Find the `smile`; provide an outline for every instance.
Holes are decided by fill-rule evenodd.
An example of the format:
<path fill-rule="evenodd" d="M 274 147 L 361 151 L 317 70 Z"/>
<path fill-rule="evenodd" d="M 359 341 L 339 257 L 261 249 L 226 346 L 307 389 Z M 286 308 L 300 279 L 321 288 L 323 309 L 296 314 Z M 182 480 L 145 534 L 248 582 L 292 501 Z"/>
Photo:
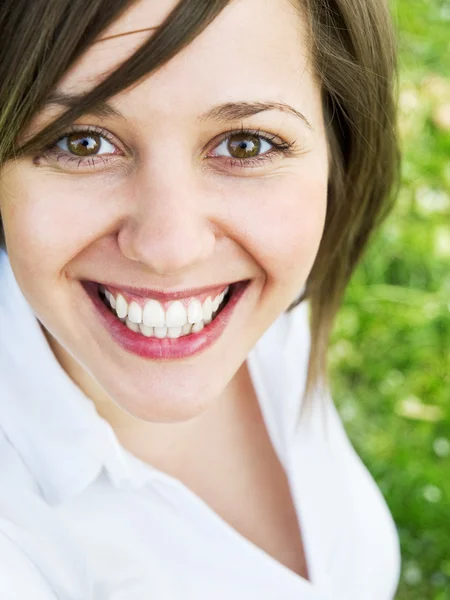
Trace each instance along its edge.
<path fill-rule="evenodd" d="M 213 344 L 221 337 L 236 307 L 248 288 L 250 280 L 210 287 L 207 291 L 191 291 L 191 295 L 176 293 L 171 295 L 157 292 L 146 297 L 137 293 L 133 293 L 131 287 L 126 291 L 109 285 L 86 281 L 81 282 L 83 287 L 95 308 L 95 313 L 114 341 L 125 351 L 147 359 L 166 360 L 186 358 L 199 353 Z"/>
<path fill-rule="evenodd" d="M 215 295 L 205 294 L 188 297 L 168 303 L 161 302 L 154 298 L 148 299 L 128 296 L 113 289 L 100 285 L 99 293 L 105 303 L 129 329 L 146 337 L 155 337 L 159 339 L 176 339 L 180 337 L 198 333 L 217 316 L 228 300 L 229 285 Z"/>

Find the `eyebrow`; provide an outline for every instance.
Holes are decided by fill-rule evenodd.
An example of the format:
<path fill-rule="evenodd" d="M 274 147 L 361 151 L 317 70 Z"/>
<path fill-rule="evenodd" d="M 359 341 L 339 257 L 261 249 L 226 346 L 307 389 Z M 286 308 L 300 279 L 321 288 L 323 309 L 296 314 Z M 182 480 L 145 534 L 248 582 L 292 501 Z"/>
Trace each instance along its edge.
<path fill-rule="evenodd" d="M 231 120 L 238 120 L 253 116 L 262 112 L 274 110 L 285 112 L 293 115 L 301 120 L 312 130 L 314 130 L 309 120 L 300 112 L 288 104 L 283 102 L 265 101 L 257 102 L 229 102 L 215 107 L 203 114 L 200 118 L 201 121 L 206 120 L 214 120 L 218 121 Z"/>
<path fill-rule="evenodd" d="M 287 103 L 270 101 L 246 102 L 229 102 L 214 107 L 199 117 L 199 121 L 205 121 L 209 120 L 220 121 L 235 121 L 250 117 L 263 112 L 274 110 L 281 111 L 293 115 L 303 121 L 309 129 L 313 130 L 313 126 L 310 122 L 303 114 Z M 105 118 L 110 117 L 116 117 L 121 119 L 125 119 L 123 114 L 106 101 L 102 101 L 92 107 L 89 111 L 91 115 Z M 49 105 L 55 104 L 68 108 L 75 106 L 84 97 L 82 96 L 59 93 L 50 96 L 45 104 L 44 108 Z"/>

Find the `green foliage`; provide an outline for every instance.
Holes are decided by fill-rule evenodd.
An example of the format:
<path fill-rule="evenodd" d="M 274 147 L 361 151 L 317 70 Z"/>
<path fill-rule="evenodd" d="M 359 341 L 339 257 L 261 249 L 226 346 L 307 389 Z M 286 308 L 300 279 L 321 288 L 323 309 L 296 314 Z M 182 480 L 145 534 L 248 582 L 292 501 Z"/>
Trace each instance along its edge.
<path fill-rule="evenodd" d="M 400 127 L 403 155 L 402 188 L 394 211 L 374 238 L 370 249 L 355 275 L 349 288 L 335 328 L 330 355 L 331 378 L 334 397 L 351 440 L 383 492 L 399 530 L 403 560 L 402 577 L 396 600 L 450 600 L 450 0 L 398 0 L 392 8 L 400 38 Z"/>

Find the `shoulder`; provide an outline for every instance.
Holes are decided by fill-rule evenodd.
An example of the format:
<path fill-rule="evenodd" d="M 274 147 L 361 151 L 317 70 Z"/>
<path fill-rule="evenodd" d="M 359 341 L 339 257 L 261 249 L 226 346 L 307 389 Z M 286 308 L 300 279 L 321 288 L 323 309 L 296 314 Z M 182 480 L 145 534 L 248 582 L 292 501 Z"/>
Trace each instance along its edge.
<path fill-rule="evenodd" d="M 86 557 L 74 534 L 73 525 L 62 512 L 51 505 L 43 498 L 35 481 L 6 437 L 0 431 L 0 471 L 2 475 L 2 483 L 0 490 L 0 600 L 53 600 L 72 597 L 88 599 L 90 582 Z"/>
<path fill-rule="evenodd" d="M 74 532 L 74 526 L 63 512 L 48 504 L 39 494 L 20 486 L 15 484 L 2 487 L 0 494 L 0 600 L 52 600 L 66 598 L 88 598 L 91 582 L 87 558 Z M 4 590 L 12 590 L 10 595 L 4 595 Z"/>
<path fill-rule="evenodd" d="M 9 535 L 4 530 L 7 526 L 0 517 L 0 584 L 1 596 L 3 600 L 20 600 L 28 598 L 33 598 L 33 600 L 57 600 L 56 596 L 35 565 L 18 545 L 10 539 Z"/>
<path fill-rule="evenodd" d="M 0 471 L 2 475 L 2 484 L 0 492 L 0 597 L 4 600 L 20 600 L 28 598 L 35 600 L 57 600 L 54 593 L 32 558 L 30 539 L 24 528 L 24 513 L 30 516 L 37 513 L 35 503 L 30 504 L 30 498 L 38 495 L 36 483 L 17 452 L 0 427 Z"/>
<path fill-rule="evenodd" d="M 12 486 L 23 487 L 27 489 L 33 489 L 37 490 L 35 479 L 25 464 L 20 454 L 15 446 L 11 442 L 4 430 L 2 421 L 0 416 L 0 467 L 2 486 L 2 492 Z"/>

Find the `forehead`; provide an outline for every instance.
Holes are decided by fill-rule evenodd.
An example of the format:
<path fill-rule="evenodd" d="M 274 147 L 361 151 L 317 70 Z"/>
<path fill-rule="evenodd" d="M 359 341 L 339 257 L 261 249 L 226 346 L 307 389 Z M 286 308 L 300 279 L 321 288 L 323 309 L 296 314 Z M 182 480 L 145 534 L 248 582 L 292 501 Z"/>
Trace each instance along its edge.
<path fill-rule="evenodd" d="M 150 78 L 164 87 L 170 86 L 170 95 L 180 93 L 182 98 L 200 91 L 205 94 L 207 90 L 226 90 L 232 100 L 234 85 L 239 81 L 239 92 L 258 93 L 261 86 L 266 93 L 273 86 L 276 97 L 278 87 L 282 90 L 283 84 L 299 86 L 306 73 L 308 66 L 304 29 L 301 16 L 294 6 L 294 0 L 231 0 L 219 16 L 193 42 Z M 66 93 L 83 93 L 91 89 L 129 57 L 143 44 L 177 4 L 176 0 L 139 0 L 105 31 L 78 62 L 64 77 L 58 86 L 58 91 Z"/>

